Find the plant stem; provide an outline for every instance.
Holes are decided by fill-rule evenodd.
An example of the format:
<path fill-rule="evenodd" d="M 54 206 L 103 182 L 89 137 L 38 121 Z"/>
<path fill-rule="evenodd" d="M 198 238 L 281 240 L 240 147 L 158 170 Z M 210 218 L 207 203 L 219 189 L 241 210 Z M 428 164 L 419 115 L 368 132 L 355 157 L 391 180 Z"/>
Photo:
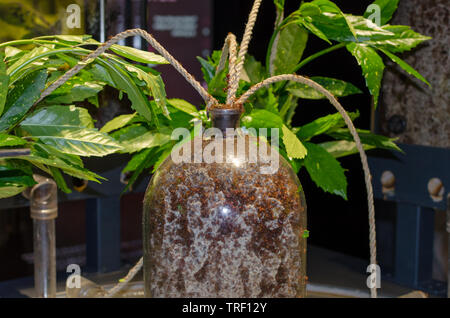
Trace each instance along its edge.
<path fill-rule="evenodd" d="M 298 64 L 295 67 L 293 71 L 294 72 L 298 71 L 299 69 L 308 63 L 319 57 L 323 55 L 344 47 L 347 43 L 346 42 L 342 42 L 342 43 L 337 44 L 328 48 L 311 55 L 303 60 Z"/>

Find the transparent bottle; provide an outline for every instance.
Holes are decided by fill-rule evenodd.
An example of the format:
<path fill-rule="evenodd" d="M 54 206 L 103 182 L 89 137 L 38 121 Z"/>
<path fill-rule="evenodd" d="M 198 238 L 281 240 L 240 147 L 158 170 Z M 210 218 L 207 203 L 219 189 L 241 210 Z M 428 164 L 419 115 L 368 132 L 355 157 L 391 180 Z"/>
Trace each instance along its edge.
<path fill-rule="evenodd" d="M 169 156 L 154 174 L 148 186 L 144 201 L 143 229 L 144 261 L 144 285 L 146 297 L 305 297 L 306 272 L 306 206 L 304 196 L 299 180 L 287 161 L 262 138 L 247 134 L 232 133 L 226 128 L 238 128 L 240 111 L 227 109 L 215 109 L 210 112 L 213 127 L 217 127 L 223 136 L 198 136 L 185 143 L 183 148 L 174 148 L 178 154 L 186 154 L 184 162 L 179 162 L 179 156 Z M 266 169 L 273 161 L 278 161 L 276 169 Z M 196 157 L 200 152 L 203 160 Z M 224 150 L 219 150 L 221 144 Z"/>

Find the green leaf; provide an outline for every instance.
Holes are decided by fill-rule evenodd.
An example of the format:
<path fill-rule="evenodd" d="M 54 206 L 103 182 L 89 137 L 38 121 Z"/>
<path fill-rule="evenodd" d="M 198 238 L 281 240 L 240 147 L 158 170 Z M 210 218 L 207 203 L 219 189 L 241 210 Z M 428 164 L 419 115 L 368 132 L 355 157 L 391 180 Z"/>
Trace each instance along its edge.
<path fill-rule="evenodd" d="M 355 154 L 359 153 L 359 152 L 354 141 L 340 140 L 330 141 L 316 144 L 326 150 L 327 152 L 335 158 L 338 158 Z M 368 150 L 376 148 L 375 146 L 363 144 L 364 150 Z"/>
<path fill-rule="evenodd" d="M 103 89 L 103 85 L 97 82 L 93 82 L 83 81 L 80 79 L 72 78 L 57 89 L 50 95 L 45 98 L 45 104 L 51 104 L 49 105 L 60 104 L 70 104 L 74 102 L 83 101 L 86 99 L 97 96 L 98 93 Z"/>
<path fill-rule="evenodd" d="M 358 134 L 363 144 L 374 146 L 378 148 L 390 150 L 398 151 L 402 152 L 402 150 L 395 144 L 394 139 L 390 138 L 380 135 L 374 134 L 367 130 L 357 129 Z M 341 139 L 349 141 L 353 141 L 353 137 L 347 128 L 342 128 L 327 134 L 336 139 Z"/>
<path fill-rule="evenodd" d="M 346 200 L 347 198 L 347 183 L 344 170 L 336 159 L 321 147 L 312 143 L 306 142 L 304 144 L 308 152 L 308 153 L 304 160 L 304 164 L 311 178 L 316 184 L 320 188 L 327 192 L 341 196 Z"/>
<path fill-rule="evenodd" d="M 2 115 L 4 108 L 8 91 L 9 77 L 6 73 L 6 65 L 4 61 L 4 55 L 0 53 L 0 116 Z"/>
<path fill-rule="evenodd" d="M 353 43 L 349 43 L 346 47 L 351 54 L 355 57 L 358 63 L 362 67 L 362 72 L 365 78 L 367 86 L 370 92 L 374 99 L 374 104 L 375 108 L 377 107 L 380 88 L 384 70 L 384 66 L 383 62 L 381 58 L 376 52 L 373 48 L 367 46 L 362 44 Z"/>
<path fill-rule="evenodd" d="M 14 74 L 17 70 L 21 69 L 25 63 L 29 63 L 29 61 L 45 53 L 47 53 L 52 50 L 51 49 L 47 47 L 41 46 L 35 48 L 28 52 L 15 62 L 15 63 L 8 67 L 7 72 L 8 75 Z"/>
<path fill-rule="evenodd" d="M 249 55 L 247 55 L 247 56 L 244 63 L 244 70 L 251 84 L 255 84 L 258 83 L 264 79 L 265 74 L 265 70 L 261 63 L 254 58 L 253 56 Z"/>
<path fill-rule="evenodd" d="M 126 69 L 131 72 L 136 73 L 138 78 L 146 83 L 149 90 L 154 98 L 155 103 L 162 111 L 165 116 L 169 118 L 169 113 L 167 109 L 166 102 L 166 95 L 165 88 L 164 84 L 160 75 L 155 75 L 146 72 L 134 66 L 130 65 L 125 65 Z"/>
<path fill-rule="evenodd" d="M 103 156 L 115 152 L 122 148 L 115 140 L 93 128 L 92 120 L 86 109 L 73 106 L 52 106 L 40 109 L 22 122 L 19 126 L 32 137 L 39 139 L 43 143 L 51 146 L 64 153 L 85 156 Z"/>
<path fill-rule="evenodd" d="M 107 135 L 102 133 L 95 129 L 82 128 L 78 129 L 68 129 L 62 130 L 58 127 L 45 126 L 40 129 L 36 127 L 33 130 L 32 136 L 39 139 L 40 141 L 57 149 L 63 153 L 84 156 L 104 156 L 118 151 L 122 149 L 121 145 Z"/>
<path fill-rule="evenodd" d="M 137 62 L 149 64 L 170 64 L 165 58 L 160 55 L 150 52 L 137 49 L 132 47 L 118 45 L 112 45 L 110 49 L 117 54 L 124 57 Z"/>
<path fill-rule="evenodd" d="M 40 70 L 42 71 L 35 72 L 18 81 L 12 90 L 8 94 L 4 112 L 0 119 L 0 131 L 3 131 L 13 126 L 21 120 L 33 105 L 40 95 L 45 86 L 47 75 L 46 70 Z"/>
<path fill-rule="evenodd" d="M 138 169 L 140 165 L 144 162 L 147 156 L 152 150 L 151 148 L 147 148 L 133 155 L 131 159 L 130 159 L 125 167 L 122 171 L 122 173 L 124 173 L 134 171 Z"/>
<path fill-rule="evenodd" d="M 277 115 L 269 111 L 262 109 L 254 109 L 251 113 L 241 118 L 241 126 L 248 128 L 281 128 L 283 125 L 283 120 Z"/>
<path fill-rule="evenodd" d="M 195 106 L 184 100 L 175 98 L 167 100 L 170 105 L 177 109 L 194 117 L 198 117 L 199 115 L 197 108 Z"/>
<path fill-rule="evenodd" d="M 330 44 L 331 44 L 330 40 L 328 38 L 323 32 L 307 19 L 303 18 L 301 18 L 297 20 L 297 23 L 302 26 L 306 28 L 308 30 L 313 34 Z"/>
<path fill-rule="evenodd" d="M 132 171 L 134 171 L 122 193 L 122 194 L 126 192 L 134 183 L 138 178 L 144 170 L 154 165 L 158 158 L 156 154 L 158 150 L 156 149 L 147 149 L 142 152 L 138 154 L 139 158 L 140 159 L 135 159 L 137 157 L 136 156 L 132 158 L 136 160 L 135 161 L 134 164 L 136 164 L 136 168 Z M 141 160 L 138 162 L 136 161 Z"/>
<path fill-rule="evenodd" d="M 338 128 L 345 126 L 345 122 L 342 117 L 340 113 L 331 114 L 326 116 L 321 117 L 305 125 L 298 128 L 298 130 L 294 130 L 297 136 L 302 140 L 308 140 L 313 137 L 327 132 L 333 129 Z M 348 113 L 351 119 L 353 120 L 359 116 L 359 112 L 354 113 Z"/>
<path fill-rule="evenodd" d="M 381 28 L 392 33 L 392 35 L 374 36 L 369 40 L 365 41 L 366 44 L 371 45 L 377 48 L 385 49 L 390 51 L 399 53 L 410 50 L 414 48 L 421 43 L 432 38 L 415 32 L 408 26 L 398 25 L 386 25 Z"/>
<path fill-rule="evenodd" d="M 114 118 L 105 124 L 100 130 L 100 132 L 104 133 L 108 133 L 115 130 L 122 128 L 130 123 L 136 117 L 137 113 L 132 113 L 134 114 L 130 114 L 120 115 Z"/>
<path fill-rule="evenodd" d="M 0 187 L 13 186 L 32 186 L 36 183 L 31 174 L 15 167 L 8 166 L 4 165 L 0 165 Z"/>
<path fill-rule="evenodd" d="M 116 88 L 122 90 L 126 92 L 128 97 L 131 102 L 131 107 L 144 117 L 147 121 L 151 122 L 152 118 L 152 112 L 150 104 L 140 88 L 138 88 L 132 78 L 120 66 L 113 62 L 99 59 L 99 63 L 106 67 L 108 71 L 110 76 L 114 83 Z"/>
<path fill-rule="evenodd" d="M 94 128 L 93 121 L 87 109 L 70 105 L 57 105 L 51 106 L 43 107 L 28 116 L 25 120 L 21 122 L 20 127 L 29 133 L 33 136 L 36 131 L 42 131 L 42 129 L 52 129 L 53 131 L 58 130 L 58 131 L 75 128 L 75 129 L 82 128 Z"/>
<path fill-rule="evenodd" d="M 392 61 L 396 63 L 404 70 L 409 74 L 415 77 L 425 83 L 429 86 L 431 86 L 429 82 L 419 73 L 413 68 L 408 64 L 397 56 L 393 54 L 386 50 L 380 49 L 383 53 L 387 55 Z"/>
<path fill-rule="evenodd" d="M 170 141 L 170 134 L 165 132 L 149 131 L 142 125 L 138 124 L 134 124 L 126 127 L 115 132 L 110 135 L 118 141 L 119 141 L 123 148 L 120 152 L 129 153 L 133 153 L 141 150 L 146 148 L 150 148 L 164 145 L 165 144 Z"/>
<path fill-rule="evenodd" d="M 201 65 L 201 69 L 203 74 L 203 77 L 206 83 L 209 84 L 212 78 L 214 77 L 215 73 L 215 67 L 211 63 L 204 59 L 198 56 L 197 55 L 197 60 L 199 61 Z"/>
<path fill-rule="evenodd" d="M 358 88 L 350 83 L 337 79 L 325 77 L 311 77 L 310 79 L 314 81 L 322 86 L 326 89 L 330 91 L 334 96 L 338 97 L 342 97 L 355 94 L 360 94 L 363 92 Z M 299 83 L 288 83 L 287 90 L 295 96 L 306 99 L 323 99 L 326 97 L 321 93 L 307 85 Z"/>
<path fill-rule="evenodd" d="M 11 197 L 16 195 L 24 191 L 27 187 L 23 186 L 8 186 L 4 187 L 0 187 L 0 199 Z"/>
<path fill-rule="evenodd" d="M 302 143 L 297 137 L 289 128 L 284 125 L 283 124 L 282 129 L 283 134 L 282 139 L 285 146 L 288 157 L 292 158 L 301 159 L 305 157 L 307 153 L 307 150 Z"/>
<path fill-rule="evenodd" d="M 31 155 L 20 158 L 25 160 L 39 167 L 39 165 L 44 165 L 61 169 L 65 173 L 72 176 L 82 179 L 98 182 L 98 179 L 105 179 L 100 176 L 84 168 L 80 165 L 77 165 L 76 162 L 70 159 L 74 157 L 67 157 L 67 155 L 61 154 L 59 152 L 50 150 L 52 148 L 45 147 L 45 145 L 35 144 L 34 145 L 31 151 Z"/>
<path fill-rule="evenodd" d="M 368 10 L 370 6 L 375 5 L 379 6 L 380 12 L 380 21 L 381 25 L 383 25 L 390 21 L 397 8 L 399 1 L 400 0 L 376 0 L 367 8 L 364 14 L 364 18 L 368 18 L 373 12 L 372 10 Z"/>
<path fill-rule="evenodd" d="M 380 27 L 371 21 L 360 16 L 355 16 L 348 14 L 323 13 L 319 15 L 307 18 L 318 29 L 330 40 L 334 40 L 340 42 L 363 42 L 371 40 L 375 38 L 380 38 L 383 36 L 394 36 L 394 34 L 388 30 Z M 352 26 L 354 33 L 352 31 L 349 27 L 350 24 Z"/>
<path fill-rule="evenodd" d="M 307 43 L 308 36 L 308 32 L 298 26 L 297 24 L 291 23 L 281 29 L 279 36 L 275 53 L 271 65 L 271 75 L 288 74 L 292 72 L 300 60 Z"/>
<path fill-rule="evenodd" d="M 24 139 L 17 137 L 13 135 L 3 134 L 5 133 L 0 133 L 0 147 L 5 147 L 22 145 L 26 144 L 26 141 Z"/>
<path fill-rule="evenodd" d="M 304 3 L 302 3 L 299 9 L 299 11 L 300 15 L 304 17 L 308 16 L 312 16 L 320 14 L 322 12 L 319 6 L 316 4 L 308 2 Z"/>
<path fill-rule="evenodd" d="M 343 17 L 348 28 L 352 34 L 355 39 L 357 39 L 357 36 L 356 31 L 349 17 L 341 11 L 339 7 L 334 3 L 328 0 L 315 0 L 310 3 L 317 5 L 323 13 L 323 12 L 334 13 L 339 15 Z"/>
<path fill-rule="evenodd" d="M 70 188 L 67 185 L 64 178 L 61 173 L 61 171 L 57 168 L 53 167 L 49 167 L 51 174 L 57 185 L 64 193 L 70 193 L 72 192 Z"/>

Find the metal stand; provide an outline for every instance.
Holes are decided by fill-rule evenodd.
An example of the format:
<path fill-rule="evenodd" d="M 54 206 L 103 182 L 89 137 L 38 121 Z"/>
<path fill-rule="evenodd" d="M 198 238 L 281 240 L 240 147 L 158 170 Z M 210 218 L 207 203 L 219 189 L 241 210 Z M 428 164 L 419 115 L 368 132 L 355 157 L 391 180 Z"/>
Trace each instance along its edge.
<path fill-rule="evenodd" d="M 44 298 L 54 298 L 56 295 L 56 273 L 55 220 L 58 211 L 57 202 L 57 186 L 53 180 L 37 176 L 39 177 L 35 177 L 39 183 L 32 188 L 29 195 L 30 201 L 30 213 L 33 220 L 34 267 L 35 297 Z"/>

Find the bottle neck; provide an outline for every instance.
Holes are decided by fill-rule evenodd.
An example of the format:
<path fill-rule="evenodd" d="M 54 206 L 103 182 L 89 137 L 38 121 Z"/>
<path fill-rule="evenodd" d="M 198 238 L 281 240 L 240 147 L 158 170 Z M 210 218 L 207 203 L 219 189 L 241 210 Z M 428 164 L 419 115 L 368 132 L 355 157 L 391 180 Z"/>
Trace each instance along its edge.
<path fill-rule="evenodd" d="M 239 127 L 241 111 L 236 109 L 223 109 L 217 108 L 219 109 L 211 109 L 210 114 L 212 123 L 212 127 L 217 128 L 221 130 L 225 137 L 227 128 L 231 128 L 235 129 Z"/>

